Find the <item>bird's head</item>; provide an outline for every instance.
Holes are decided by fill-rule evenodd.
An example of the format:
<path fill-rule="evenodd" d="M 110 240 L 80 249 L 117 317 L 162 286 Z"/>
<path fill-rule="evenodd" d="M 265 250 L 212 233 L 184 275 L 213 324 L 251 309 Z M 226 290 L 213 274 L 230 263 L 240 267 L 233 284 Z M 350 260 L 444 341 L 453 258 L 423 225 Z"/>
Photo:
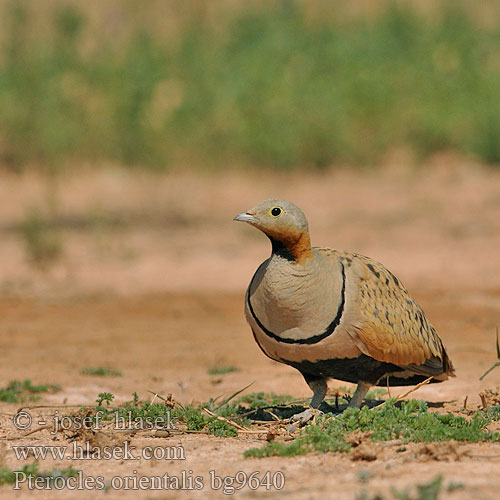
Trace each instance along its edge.
<path fill-rule="evenodd" d="M 298 262 L 311 256 L 311 252 L 308 227 L 307 221 L 304 214 L 301 209 L 294 204 L 288 201 L 276 199 L 270 199 L 260 203 L 246 212 L 240 213 L 233 220 L 246 222 L 260 230 L 268 236 L 272 243 L 273 247 L 273 253 L 286 258 L 291 261 Z"/>

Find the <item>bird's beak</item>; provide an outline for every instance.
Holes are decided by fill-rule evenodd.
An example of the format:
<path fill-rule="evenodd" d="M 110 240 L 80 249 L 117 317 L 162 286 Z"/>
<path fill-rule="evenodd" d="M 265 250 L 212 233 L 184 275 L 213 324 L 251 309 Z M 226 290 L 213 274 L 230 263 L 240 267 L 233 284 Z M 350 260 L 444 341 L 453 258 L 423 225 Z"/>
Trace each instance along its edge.
<path fill-rule="evenodd" d="M 241 213 L 237 215 L 236 215 L 233 220 L 236 221 L 246 222 L 251 223 L 255 222 L 256 220 L 255 216 L 249 213 Z"/>

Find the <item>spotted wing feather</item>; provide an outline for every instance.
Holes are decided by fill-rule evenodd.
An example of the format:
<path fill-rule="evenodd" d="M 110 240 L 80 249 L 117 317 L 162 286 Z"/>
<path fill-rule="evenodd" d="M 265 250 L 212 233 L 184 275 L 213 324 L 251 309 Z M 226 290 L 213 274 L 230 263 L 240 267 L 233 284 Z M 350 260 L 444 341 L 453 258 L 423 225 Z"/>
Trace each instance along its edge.
<path fill-rule="evenodd" d="M 420 307 L 397 278 L 380 263 L 364 256 L 347 252 L 334 251 L 337 256 L 351 271 L 352 278 L 356 283 L 353 294 L 358 296 L 350 298 L 358 303 L 357 320 L 352 321 L 352 334 L 358 337 L 358 344 L 363 352 L 378 360 L 406 367 L 417 373 L 425 375 L 453 374 L 453 369 L 440 338 Z"/>

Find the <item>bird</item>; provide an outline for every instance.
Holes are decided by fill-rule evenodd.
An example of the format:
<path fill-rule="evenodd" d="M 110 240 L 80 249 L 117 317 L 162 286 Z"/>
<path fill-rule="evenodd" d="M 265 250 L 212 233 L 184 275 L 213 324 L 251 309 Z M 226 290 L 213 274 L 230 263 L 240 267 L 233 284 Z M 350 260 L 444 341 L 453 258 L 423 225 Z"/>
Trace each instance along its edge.
<path fill-rule="evenodd" d="M 252 278 L 245 294 L 245 314 L 256 342 L 265 355 L 274 360 L 295 368 L 301 373 L 313 393 L 309 408 L 294 417 L 294 421 L 303 423 L 316 416 L 327 392 L 327 381 L 332 378 L 358 385 L 349 403 L 350 407 L 359 408 L 370 386 L 401 386 L 417 384 L 432 376 L 431 382 L 441 382 L 455 375 L 453 366 L 442 341 L 420 307 L 397 277 L 379 262 L 360 254 L 324 247 L 311 246 L 307 219 L 301 209 L 290 201 L 271 198 L 235 216 L 233 220 L 247 223 L 263 232 L 270 240 L 272 249 L 271 256 L 260 264 Z"/>

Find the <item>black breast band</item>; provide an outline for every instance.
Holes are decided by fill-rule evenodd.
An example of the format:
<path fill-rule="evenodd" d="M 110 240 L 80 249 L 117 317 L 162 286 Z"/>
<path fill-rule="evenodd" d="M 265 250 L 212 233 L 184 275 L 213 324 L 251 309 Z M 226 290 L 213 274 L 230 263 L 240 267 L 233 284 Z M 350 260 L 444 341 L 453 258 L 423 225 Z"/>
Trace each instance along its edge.
<path fill-rule="evenodd" d="M 319 342 L 333 333 L 335 329 L 339 324 L 344 310 L 345 302 L 345 283 L 346 279 L 344 266 L 342 262 L 339 262 L 341 267 L 342 279 L 342 288 L 340 301 L 336 316 L 323 333 L 318 334 L 304 339 L 294 339 L 281 337 L 275 334 L 266 328 L 257 317 L 253 309 L 250 299 L 250 292 L 255 275 L 248 289 L 247 296 L 247 302 L 252 316 L 261 330 L 270 337 L 279 342 L 290 344 L 314 344 Z"/>

